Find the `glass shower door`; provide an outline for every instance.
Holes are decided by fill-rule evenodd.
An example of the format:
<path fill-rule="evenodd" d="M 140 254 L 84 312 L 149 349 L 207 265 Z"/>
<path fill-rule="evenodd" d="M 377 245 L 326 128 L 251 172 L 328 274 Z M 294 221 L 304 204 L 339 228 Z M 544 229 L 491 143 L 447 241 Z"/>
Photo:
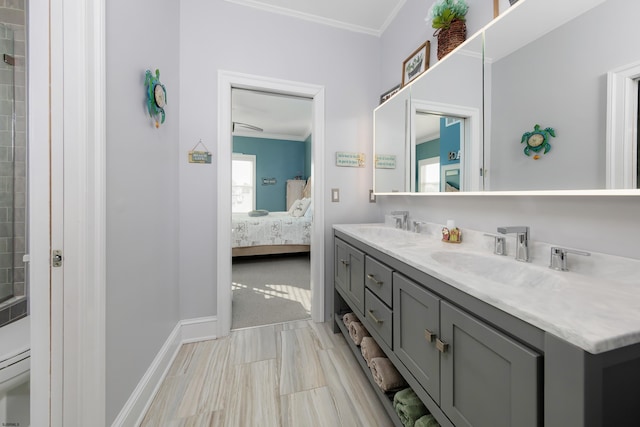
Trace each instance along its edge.
<path fill-rule="evenodd" d="M 0 23 L 0 326 L 25 315 L 27 310 L 25 278 L 25 267 L 22 259 L 26 249 L 26 141 L 26 103 L 24 53 L 24 40 L 16 41 L 14 30 L 7 25 Z"/>
<path fill-rule="evenodd" d="M 2 55 L 2 61 L 0 65 L 0 303 L 14 297 L 12 272 L 13 260 L 13 203 L 14 199 L 13 188 L 13 173 L 14 169 L 13 160 L 15 101 L 15 79 L 14 70 L 15 64 L 13 31 L 5 26 L 0 24 L 0 51 Z"/>

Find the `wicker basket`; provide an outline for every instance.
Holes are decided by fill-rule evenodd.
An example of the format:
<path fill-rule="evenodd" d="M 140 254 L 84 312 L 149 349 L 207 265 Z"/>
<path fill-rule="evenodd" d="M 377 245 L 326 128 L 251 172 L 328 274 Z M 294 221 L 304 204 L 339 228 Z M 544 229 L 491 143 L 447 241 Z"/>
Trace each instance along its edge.
<path fill-rule="evenodd" d="M 462 20 L 454 20 L 448 29 L 439 29 L 436 33 L 438 42 L 437 51 L 437 58 L 440 60 L 446 55 L 466 40 L 466 22 Z"/>

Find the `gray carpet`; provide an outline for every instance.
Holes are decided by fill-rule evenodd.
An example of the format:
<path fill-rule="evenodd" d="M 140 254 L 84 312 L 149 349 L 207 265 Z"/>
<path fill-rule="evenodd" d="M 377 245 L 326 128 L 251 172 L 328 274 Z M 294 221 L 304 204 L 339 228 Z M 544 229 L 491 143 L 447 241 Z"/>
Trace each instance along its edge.
<path fill-rule="evenodd" d="M 232 317 L 232 329 L 271 324 L 310 318 L 311 299 L 310 284 L 310 262 L 309 253 L 292 255 L 237 258 L 233 260 L 232 275 L 233 286 Z"/>

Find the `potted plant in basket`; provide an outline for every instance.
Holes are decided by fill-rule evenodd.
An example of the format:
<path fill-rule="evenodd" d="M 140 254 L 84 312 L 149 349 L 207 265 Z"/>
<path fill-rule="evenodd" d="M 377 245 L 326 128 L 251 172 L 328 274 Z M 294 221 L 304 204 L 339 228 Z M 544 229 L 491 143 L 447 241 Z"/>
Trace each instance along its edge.
<path fill-rule="evenodd" d="M 465 0 L 436 0 L 430 9 L 426 20 L 431 22 L 432 27 L 436 29 L 434 35 L 438 40 L 437 54 L 438 60 L 442 58 L 466 39 L 466 14 L 468 10 L 468 6 Z"/>

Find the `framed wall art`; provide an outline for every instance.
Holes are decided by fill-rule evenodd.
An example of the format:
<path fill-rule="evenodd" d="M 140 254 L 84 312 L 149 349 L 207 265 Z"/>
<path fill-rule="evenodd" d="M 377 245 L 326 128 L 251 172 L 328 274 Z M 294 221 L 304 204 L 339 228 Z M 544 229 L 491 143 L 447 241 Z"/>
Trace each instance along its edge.
<path fill-rule="evenodd" d="M 391 89 L 380 95 L 380 104 L 384 103 L 386 101 L 399 91 L 401 87 L 401 84 L 398 84 Z"/>
<path fill-rule="evenodd" d="M 402 86 L 404 86 L 417 77 L 429 68 L 430 48 L 430 41 L 426 41 L 403 62 Z"/>

